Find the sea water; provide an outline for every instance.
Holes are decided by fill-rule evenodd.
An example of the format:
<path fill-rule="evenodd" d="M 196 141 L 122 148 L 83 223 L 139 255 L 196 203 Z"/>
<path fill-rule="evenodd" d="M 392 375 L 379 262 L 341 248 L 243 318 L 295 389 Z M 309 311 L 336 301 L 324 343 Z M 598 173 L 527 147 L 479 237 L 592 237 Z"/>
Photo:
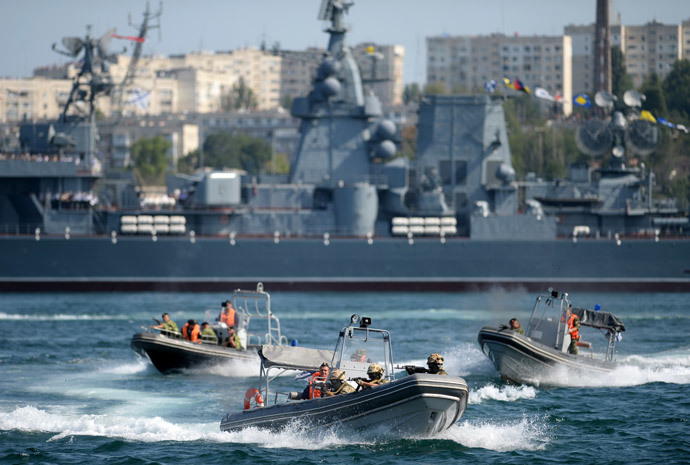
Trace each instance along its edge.
<path fill-rule="evenodd" d="M 305 433 L 298 428 L 276 433 L 253 429 L 223 434 L 218 427 L 225 412 L 241 410 L 244 391 L 258 382 L 258 362 L 240 362 L 163 376 L 129 347 L 130 337 L 167 311 L 179 325 L 188 319 L 204 320 L 206 307 L 217 311 L 230 294 L 146 293 L 56 294 L 0 294 L 0 463 L 107 464 L 369 463 L 378 465 L 404 463 L 689 463 L 690 459 L 690 335 L 689 294 L 572 293 L 573 305 L 592 308 L 597 304 L 619 316 L 627 324 L 623 339 L 617 346 L 618 369 L 595 378 L 569 380 L 570 387 L 554 388 L 506 385 L 477 345 L 477 333 L 483 325 L 504 323 L 516 316 L 526 326 L 535 294 L 499 291 L 480 293 L 272 293 L 272 309 L 279 318 L 283 334 L 306 347 L 333 349 L 339 330 L 354 313 L 373 318 L 373 326 L 391 330 L 395 363 L 423 365 L 430 352 L 443 353 L 448 374 L 465 377 L 470 389 L 468 408 L 456 425 L 434 437 L 391 440 L 355 435 L 346 429 Z M 594 339 L 595 348 L 604 349 L 605 339 Z M 292 375 L 279 379 L 281 385 L 293 383 Z"/>

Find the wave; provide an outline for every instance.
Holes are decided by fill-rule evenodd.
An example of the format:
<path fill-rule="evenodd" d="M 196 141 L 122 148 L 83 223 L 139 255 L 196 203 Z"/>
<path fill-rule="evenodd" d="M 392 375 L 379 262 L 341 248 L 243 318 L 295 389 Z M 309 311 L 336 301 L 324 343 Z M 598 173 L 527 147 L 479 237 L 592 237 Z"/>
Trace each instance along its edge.
<path fill-rule="evenodd" d="M 470 390 L 468 404 L 480 404 L 486 400 L 492 400 L 510 402 L 516 401 L 522 399 L 531 399 L 536 397 L 537 391 L 533 386 L 515 386 L 507 385 L 499 387 L 493 384 L 489 384 L 479 388 Z"/>
<path fill-rule="evenodd" d="M 450 440 L 469 448 L 481 448 L 500 452 L 545 450 L 551 439 L 550 429 L 544 418 L 530 418 L 524 417 L 520 420 L 495 423 L 485 421 L 477 422 L 465 421 L 455 425 L 439 435 L 440 439 Z"/>
<path fill-rule="evenodd" d="M 13 314 L 2 312 L 0 312 L 0 320 L 41 321 L 73 321 L 92 320 L 96 321 L 119 320 L 129 320 L 136 319 L 129 315 L 106 315 L 100 314 L 96 315 L 82 314 L 84 315 L 62 314 L 43 315 L 27 314 Z"/>
<path fill-rule="evenodd" d="M 275 433 L 264 430 L 249 428 L 236 432 L 220 432 L 219 421 L 208 423 L 173 423 L 160 417 L 142 418 L 134 418 L 130 416 L 110 415 L 77 415 L 50 413 L 32 406 L 25 406 L 6 413 L 0 411 L 0 430 L 15 430 L 30 432 L 57 433 L 50 437 L 48 441 L 55 441 L 73 436 L 94 436 L 118 438 L 136 442 L 193 441 L 204 441 L 222 443 L 233 443 L 256 444 L 265 448 L 281 448 L 315 450 L 348 444 L 367 444 L 372 442 L 353 441 L 335 433 L 326 431 L 316 437 L 298 428 L 292 430 Z"/>
<path fill-rule="evenodd" d="M 551 370 L 548 374 L 535 374 L 533 381 L 536 385 L 542 384 L 565 387 L 625 387 L 636 386 L 653 383 L 663 383 L 684 385 L 690 383 L 690 355 L 686 351 L 676 351 L 644 356 L 638 355 L 629 355 L 618 360 L 616 366 L 612 371 L 584 376 L 580 373 L 570 371 L 566 366 Z"/>

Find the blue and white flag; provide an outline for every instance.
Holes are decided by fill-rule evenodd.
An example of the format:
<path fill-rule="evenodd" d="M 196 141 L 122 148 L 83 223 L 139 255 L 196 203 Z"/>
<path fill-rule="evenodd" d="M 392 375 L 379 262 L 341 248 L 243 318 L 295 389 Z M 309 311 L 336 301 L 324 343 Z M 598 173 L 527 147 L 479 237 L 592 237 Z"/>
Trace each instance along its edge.
<path fill-rule="evenodd" d="M 484 83 L 484 87 L 487 92 L 492 93 L 496 90 L 497 85 L 497 81 L 495 80 L 489 80 Z"/>
<path fill-rule="evenodd" d="M 551 101 L 554 101 L 555 99 L 548 91 L 540 87 L 536 87 L 534 91 L 534 95 L 539 98 Z"/>
<path fill-rule="evenodd" d="M 676 125 L 661 117 L 657 117 L 657 123 L 676 129 Z"/>
<path fill-rule="evenodd" d="M 134 104 L 138 106 L 143 110 L 145 110 L 148 108 L 150 97 L 150 92 L 138 89 L 130 91 L 130 98 L 128 104 Z"/>

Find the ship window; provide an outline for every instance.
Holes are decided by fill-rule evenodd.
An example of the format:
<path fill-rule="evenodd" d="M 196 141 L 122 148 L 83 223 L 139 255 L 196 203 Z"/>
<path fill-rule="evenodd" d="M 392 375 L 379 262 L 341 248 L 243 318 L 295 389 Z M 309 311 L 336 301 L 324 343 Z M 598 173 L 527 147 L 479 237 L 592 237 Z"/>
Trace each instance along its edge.
<path fill-rule="evenodd" d="M 439 171 L 441 179 L 443 185 L 450 185 L 452 180 L 452 169 L 450 160 L 439 160 Z"/>
<path fill-rule="evenodd" d="M 463 185 L 466 183 L 467 169 L 467 160 L 456 160 L 455 165 L 455 185 Z"/>
<path fill-rule="evenodd" d="M 466 208 L 467 206 L 467 194 L 463 192 L 456 192 L 455 195 L 455 208 L 457 209 Z"/>

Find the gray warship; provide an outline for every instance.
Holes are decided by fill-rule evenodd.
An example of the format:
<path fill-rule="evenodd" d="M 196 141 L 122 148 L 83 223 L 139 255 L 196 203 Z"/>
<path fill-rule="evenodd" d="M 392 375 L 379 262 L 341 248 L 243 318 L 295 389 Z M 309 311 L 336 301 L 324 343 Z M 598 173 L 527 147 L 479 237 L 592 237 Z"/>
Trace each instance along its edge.
<path fill-rule="evenodd" d="M 131 200 L 135 193 L 128 183 L 118 183 L 114 202 L 107 207 L 91 202 L 88 195 L 77 201 L 61 202 L 64 192 L 90 192 L 103 175 L 93 144 L 97 133 L 92 108 L 81 119 L 64 116 L 55 124 L 28 124 L 21 128 L 23 150 L 52 155 L 58 162 L 39 163 L 31 159 L 1 159 L 0 166 L 0 287 L 3 291 L 142 290 L 226 290 L 247 287 L 260 280 L 270 290 L 474 290 L 496 287 L 536 290 L 557 287 L 579 290 L 649 291 L 690 291 L 690 238 L 687 233 L 688 216 L 669 202 L 656 202 L 652 196 L 654 175 L 649 169 L 625 167 L 625 151 L 654 148 L 657 132 L 617 110 L 579 130 L 581 146 L 613 160 L 605 170 L 572 165 L 567 178 L 550 182 L 533 179 L 517 182 L 512 163 L 501 99 L 488 96 L 424 96 L 419 103 L 417 153 L 415 160 L 395 157 L 399 134 L 395 124 L 384 117 L 380 101 L 366 88 L 346 40 L 345 16 L 352 3 L 324 0 L 318 18 L 328 21 L 329 46 L 307 96 L 295 99 L 290 113 L 301 120 L 299 145 L 288 176 L 251 175 L 235 170 L 207 172 L 191 177 L 169 177 L 168 190 L 183 188 L 194 194 L 171 208 L 146 208 Z M 109 91 L 106 44 L 89 37 L 63 42 L 73 56 L 84 50 L 84 68 L 77 78 L 68 104 L 93 102 L 93 95 Z"/>

